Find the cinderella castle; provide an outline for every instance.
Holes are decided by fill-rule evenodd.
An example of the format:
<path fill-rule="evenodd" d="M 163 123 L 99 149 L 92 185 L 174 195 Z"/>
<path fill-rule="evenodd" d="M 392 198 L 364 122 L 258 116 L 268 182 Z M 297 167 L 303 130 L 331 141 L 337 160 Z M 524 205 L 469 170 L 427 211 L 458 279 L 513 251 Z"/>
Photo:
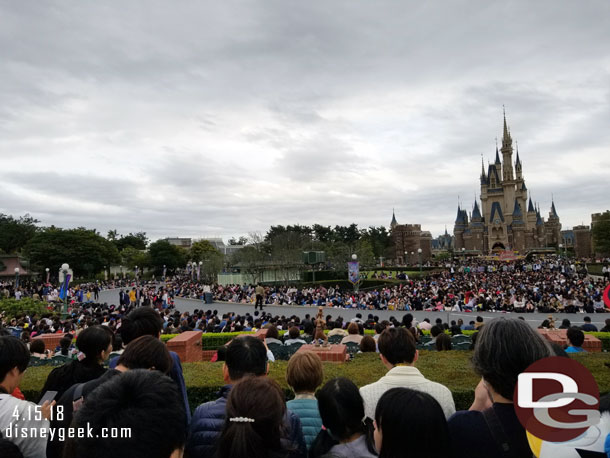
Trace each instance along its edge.
<path fill-rule="evenodd" d="M 508 250 L 522 253 L 541 248 L 557 248 L 561 240 L 561 225 L 553 200 L 547 221 L 542 217 L 539 207 L 533 204 L 524 180 L 521 161 L 517 147 L 515 160 L 513 164 L 513 140 L 504 115 L 502 146 L 500 151 L 496 148 L 495 162 L 489 165 L 486 172 L 483 163 L 480 177 L 481 191 L 481 206 L 476 200 L 470 214 L 458 204 L 457 216 L 454 228 L 454 250 L 459 251 L 463 249 L 484 254 L 495 253 Z"/>

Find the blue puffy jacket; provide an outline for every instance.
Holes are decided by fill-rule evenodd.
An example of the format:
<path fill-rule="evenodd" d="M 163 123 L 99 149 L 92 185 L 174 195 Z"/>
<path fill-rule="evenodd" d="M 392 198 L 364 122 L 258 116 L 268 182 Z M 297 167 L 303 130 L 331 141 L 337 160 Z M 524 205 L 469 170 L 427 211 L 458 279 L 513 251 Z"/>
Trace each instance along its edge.
<path fill-rule="evenodd" d="M 214 456 L 216 444 L 223 427 L 226 413 L 226 402 L 232 385 L 226 385 L 221 389 L 217 400 L 201 404 L 195 411 L 192 417 L 185 453 L 186 458 L 205 458 Z M 294 450 L 290 454 L 290 458 L 307 458 L 307 451 L 300 420 L 298 416 L 287 410 L 286 414 L 285 423 L 287 430 L 287 446 Z"/>
<path fill-rule="evenodd" d="M 294 413 L 300 418 L 303 432 L 308 451 L 322 428 L 322 421 L 319 412 L 317 399 L 310 399 L 304 398 L 302 399 L 295 399 L 287 402 L 287 408 Z"/>

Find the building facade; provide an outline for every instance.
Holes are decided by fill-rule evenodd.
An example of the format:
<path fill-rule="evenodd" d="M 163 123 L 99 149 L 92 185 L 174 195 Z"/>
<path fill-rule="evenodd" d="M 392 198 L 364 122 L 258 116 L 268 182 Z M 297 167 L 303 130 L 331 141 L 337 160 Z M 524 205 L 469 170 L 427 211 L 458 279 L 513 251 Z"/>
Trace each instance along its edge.
<path fill-rule="evenodd" d="M 504 115 L 502 146 L 499 151 L 496 145 L 495 161 L 486 170 L 482 160 L 480 180 L 480 204 L 476 200 L 470 214 L 459 204 L 454 229 L 454 248 L 457 252 L 461 250 L 476 251 L 485 254 L 510 250 L 524 253 L 532 249 L 551 247 L 557 248 L 561 242 L 561 224 L 553 200 L 547 221 L 542 217 L 539 207 L 534 205 L 525 183 L 522 164 L 517 148 L 515 161 L 513 164 L 513 140 Z"/>
<path fill-rule="evenodd" d="M 394 262 L 398 265 L 416 265 L 420 262 L 426 262 L 432 257 L 432 236 L 430 232 L 426 231 L 422 231 L 420 224 L 398 224 L 394 212 L 390 226 L 393 250 L 393 256 Z"/>

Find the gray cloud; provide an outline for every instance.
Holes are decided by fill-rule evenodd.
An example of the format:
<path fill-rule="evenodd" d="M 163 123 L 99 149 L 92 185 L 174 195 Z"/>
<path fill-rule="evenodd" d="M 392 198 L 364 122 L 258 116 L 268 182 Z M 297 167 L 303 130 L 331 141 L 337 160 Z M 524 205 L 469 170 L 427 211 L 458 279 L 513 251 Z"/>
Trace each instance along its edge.
<path fill-rule="evenodd" d="M 607 208 L 610 138 L 610 50 L 610 5 L 602 0 L 577 4 L 553 1 L 492 3 L 465 1 L 410 5 L 389 1 L 286 2 L 282 0 L 265 1 L 185 2 L 176 5 L 156 0 L 145 2 L 61 3 L 4 2 L 0 7 L 0 40 L 7 44 L 0 52 L 0 212 L 30 212 L 47 224 L 147 231 L 152 237 L 217 235 L 228 236 L 266 230 L 273 223 L 388 225 L 393 206 L 400 222 L 419 223 L 436 234 L 452 226 L 458 197 L 469 207 L 477 192 L 481 158 L 494 160 L 494 138 L 502 135 L 502 105 L 506 105 L 512 135 L 518 142 L 528 187 L 546 212 L 552 192 L 565 227 L 589 221 L 590 214 Z"/>

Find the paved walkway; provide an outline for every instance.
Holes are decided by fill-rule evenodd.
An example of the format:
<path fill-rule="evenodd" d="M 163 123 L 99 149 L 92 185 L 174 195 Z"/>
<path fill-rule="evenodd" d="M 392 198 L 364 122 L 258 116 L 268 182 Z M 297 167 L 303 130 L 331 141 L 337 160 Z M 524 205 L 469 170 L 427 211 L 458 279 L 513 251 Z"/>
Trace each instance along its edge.
<path fill-rule="evenodd" d="M 334 318 L 340 316 L 347 320 L 353 318 L 360 312 L 365 319 L 370 312 L 383 320 L 392 316 L 400 321 L 405 313 L 412 313 L 416 320 L 421 321 L 427 317 L 433 323 L 438 317 L 447 322 L 461 318 L 467 323 L 480 315 L 485 321 L 498 317 L 522 317 L 533 327 L 538 327 L 544 320 L 548 318 L 548 314 L 538 313 L 495 313 L 489 312 L 477 313 L 455 312 L 429 312 L 417 311 L 413 312 L 395 311 L 385 311 L 379 310 L 371 311 L 325 307 L 324 312 L 325 316 L 329 314 Z M 195 299 L 175 298 L 176 308 L 181 312 L 192 312 L 196 309 L 211 310 L 217 310 L 219 314 L 233 312 L 242 315 L 248 312 L 253 315 L 254 309 L 254 304 L 242 304 L 218 302 L 207 304 Z M 303 319 L 306 314 L 313 316 L 317 314 L 317 307 L 305 306 L 267 306 L 264 310 L 274 315 L 297 316 Z M 559 313 L 554 315 L 557 327 L 563 318 L 568 318 L 573 325 L 582 325 L 585 314 L 571 314 Z M 107 290 L 100 292 L 100 302 L 113 303 L 118 303 L 118 290 Z M 610 313 L 602 314 L 588 314 L 592 321 L 600 330 L 604 325 L 604 320 L 610 318 Z"/>

